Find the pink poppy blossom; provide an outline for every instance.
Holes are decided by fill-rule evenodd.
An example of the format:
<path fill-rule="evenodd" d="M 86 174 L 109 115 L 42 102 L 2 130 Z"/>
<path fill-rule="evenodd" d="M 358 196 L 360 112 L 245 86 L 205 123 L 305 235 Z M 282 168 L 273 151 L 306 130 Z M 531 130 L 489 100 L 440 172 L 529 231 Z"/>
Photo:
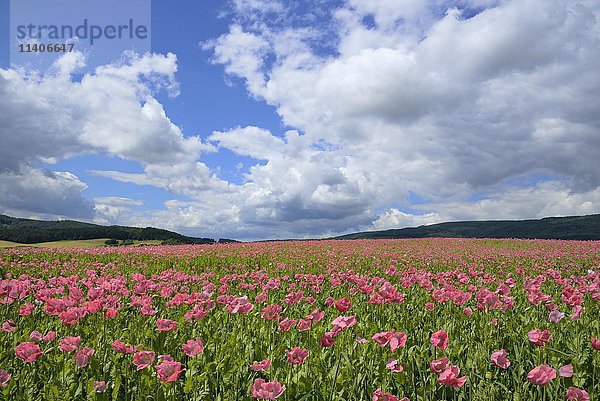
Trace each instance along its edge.
<path fill-rule="evenodd" d="M 22 305 L 19 309 L 19 315 L 24 316 L 29 316 L 34 311 L 35 307 L 36 306 L 30 303 L 26 303 L 28 304 Z"/>
<path fill-rule="evenodd" d="M 401 364 L 400 365 L 396 359 L 389 359 L 386 364 L 386 368 L 395 373 L 398 373 L 403 371 L 403 367 Z"/>
<path fill-rule="evenodd" d="M 395 396 L 390 393 L 383 393 L 382 389 L 380 388 L 379 388 L 372 393 L 373 396 L 372 401 L 403 401 L 398 399 L 399 398 Z"/>
<path fill-rule="evenodd" d="M 392 331 L 392 335 L 389 343 L 390 343 L 391 352 L 395 352 L 397 348 L 404 347 L 405 345 L 407 340 L 407 336 L 405 333 L 401 332 L 396 332 Z"/>
<path fill-rule="evenodd" d="M 35 330 L 37 331 L 32 331 L 29 337 L 30 340 L 34 342 L 38 342 L 42 340 L 43 335 L 39 331 Z"/>
<path fill-rule="evenodd" d="M 334 333 L 330 332 L 326 332 L 320 340 L 318 344 L 322 347 L 329 348 L 333 347 L 335 341 L 334 337 Z"/>
<path fill-rule="evenodd" d="M 468 307 L 463 310 L 463 314 L 467 316 L 471 316 L 473 313 L 473 312 L 472 308 Z"/>
<path fill-rule="evenodd" d="M 385 347 L 390 341 L 392 336 L 392 332 L 381 332 L 373 335 L 371 339 L 377 343 L 380 347 Z"/>
<path fill-rule="evenodd" d="M 571 317 L 571 320 L 577 320 L 580 318 L 584 311 L 584 307 L 580 305 L 575 305 L 573 308 L 573 313 Z"/>
<path fill-rule="evenodd" d="M 491 324 L 495 327 L 499 326 L 498 325 L 498 320 L 497 318 L 493 318 L 491 321 Z"/>
<path fill-rule="evenodd" d="M 278 324 L 279 329 L 285 332 L 289 331 L 296 323 L 298 321 L 294 320 L 291 320 L 287 318 L 285 318 Z"/>
<path fill-rule="evenodd" d="M 591 339 L 591 343 L 594 350 L 600 351 L 600 339 L 593 337 Z"/>
<path fill-rule="evenodd" d="M 552 334 L 547 330 L 541 330 L 536 328 L 528 332 L 528 338 L 531 343 L 537 346 L 544 346 L 550 342 L 552 338 Z"/>
<path fill-rule="evenodd" d="M 151 366 L 154 363 L 156 354 L 152 351 L 139 351 L 134 354 L 132 363 L 135 365 L 138 371 Z"/>
<path fill-rule="evenodd" d="M 312 324 L 311 320 L 301 319 L 298 321 L 297 327 L 299 332 L 306 331 L 310 329 Z"/>
<path fill-rule="evenodd" d="M 57 333 L 54 331 L 49 331 L 42 337 L 42 341 L 46 342 L 50 342 L 55 340 Z"/>
<path fill-rule="evenodd" d="M 103 393 L 107 388 L 105 381 L 94 381 L 94 388 L 97 393 Z"/>
<path fill-rule="evenodd" d="M 363 344 L 368 342 L 368 340 L 364 338 L 360 337 L 357 337 L 355 341 L 360 344 Z"/>
<path fill-rule="evenodd" d="M 174 321 L 169 319 L 158 319 L 157 322 L 157 327 L 159 331 L 167 332 L 178 329 L 177 328 L 177 322 Z"/>
<path fill-rule="evenodd" d="M 77 367 L 84 367 L 88 364 L 91 357 L 95 352 L 95 350 L 91 349 L 86 346 L 79 350 L 76 354 L 75 358 Z"/>
<path fill-rule="evenodd" d="M 427 302 L 426 304 L 425 302 L 425 309 L 428 311 L 433 311 L 435 308 L 435 304 L 431 302 Z"/>
<path fill-rule="evenodd" d="M 282 306 L 276 304 L 270 305 L 263 307 L 261 317 L 266 320 L 275 320 L 279 319 L 279 314 L 282 310 Z"/>
<path fill-rule="evenodd" d="M 313 323 L 320 322 L 318 321 L 322 320 L 325 314 L 326 313 L 321 311 L 321 312 L 317 309 L 314 310 L 314 311 L 309 314 L 306 318 L 306 319 L 311 321 Z"/>
<path fill-rule="evenodd" d="M 268 370 L 271 366 L 271 361 L 269 360 L 261 360 L 263 361 L 253 363 L 250 367 L 253 371 L 264 371 Z"/>
<path fill-rule="evenodd" d="M 35 361 L 43 354 L 39 346 L 32 342 L 23 342 L 15 347 L 15 353 L 18 358 L 21 359 L 27 363 L 30 363 Z"/>
<path fill-rule="evenodd" d="M 544 386 L 548 384 L 552 380 L 556 378 L 557 374 L 556 370 L 551 367 L 547 365 L 539 365 L 530 371 L 527 376 L 527 380 L 535 384 L 540 386 Z"/>
<path fill-rule="evenodd" d="M 495 365 L 503 369 L 507 369 L 510 365 L 511 364 L 510 360 L 508 360 L 506 351 L 503 349 L 501 349 L 491 354 L 491 362 Z"/>
<path fill-rule="evenodd" d="M 113 319 L 114 318 L 118 315 L 118 311 L 116 308 L 110 307 L 108 308 L 107 308 L 104 314 L 105 318 L 109 319 Z"/>
<path fill-rule="evenodd" d="M 165 360 L 160 364 L 156 366 L 157 373 L 159 378 L 163 383 L 172 382 L 176 381 L 179 377 L 182 372 L 183 372 L 182 368 L 182 364 L 180 362 L 170 361 Z"/>
<path fill-rule="evenodd" d="M 254 398 L 270 400 L 275 399 L 282 395 L 285 390 L 285 386 L 276 381 L 267 382 L 261 378 L 256 378 L 252 386 L 252 397 Z"/>
<path fill-rule="evenodd" d="M 7 372 L 1 369 L 0 370 L 0 387 L 6 387 L 11 378 L 11 375 Z"/>
<path fill-rule="evenodd" d="M 185 354 L 190 357 L 193 357 L 203 352 L 204 348 L 204 346 L 202 342 L 199 338 L 194 339 L 196 340 L 189 340 L 181 346 Z"/>
<path fill-rule="evenodd" d="M 117 339 L 111 345 L 111 346 L 116 352 L 124 354 L 131 354 L 137 351 L 138 347 L 128 346 L 127 347 L 124 343 Z"/>
<path fill-rule="evenodd" d="M 446 349 L 448 345 L 448 336 L 447 334 L 443 329 L 432 334 L 430 340 L 431 344 L 438 348 L 442 350 Z"/>
<path fill-rule="evenodd" d="M 430 367 L 431 371 L 437 374 L 439 374 L 446 370 L 449 365 L 450 365 L 450 361 L 448 358 L 444 357 L 443 358 L 436 360 L 431 361 L 430 363 Z"/>
<path fill-rule="evenodd" d="M 302 364 L 307 357 L 309 352 L 308 350 L 303 350 L 295 346 L 292 350 L 288 351 L 287 356 L 288 361 L 294 365 Z"/>
<path fill-rule="evenodd" d="M 450 366 L 443 371 L 438 377 L 437 381 L 441 384 L 452 387 L 462 387 L 465 383 L 467 379 L 466 376 L 458 377 L 460 373 L 460 370 L 458 366 Z"/>
<path fill-rule="evenodd" d="M 355 325 L 357 321 L 355 316 L 337 316 L 332 322 L 333 327 L 332 332 L 336 335 L 338 335 L 341 331 L 346 329 Z"/>
<path fill-rule="evenodd" d="M 335 301 L 334 306 L 339 312 L 343 313 L 349 310 L 352 306 L 349 299 L 345 297 Z"/>
<path fill-rule="evenodd" d="M 171 355 L 167 354 L 165 355 L 158 355 L 158 358 L 161 362 L 164 361 L 174 362 L 174 358 Z"/>
<path fill-rule="evenodd" d="M 71 336 L 68 336 L 63 339 L 59 341 L 59 347 L 61 351 L 66 352 L 71 352 L 75 350 L 79 346 L 81 338 L 79 336 L 75 337 Z"/>
<path fill-rule="evenodd" d="M 584 390 L 574 387 L 569 387 L 566 394 L 566 399 L 569 401 L 589 401 L 590 397 L 588 393 Z"/>
<path fill-rule="evenodd" d="M 15 331 L 17 328 L 17 326 L 15 325 L 13 320 L 12 319 L 4 322 L 3 322 L 1 327 L 2 331 L 10 333 L 11 332 Z"/>
<path fill-rule="evenodd" d="M 558 371 L 558 375 L 561 377 L 569 378 L 573 376 L 573 368 L 572 364 L 568 364 L 561 367 Z"/>
<path fill-rule="evenodd" d="M 553 310 L 553 311 L 549 313 L 549 321 L 552 323 L 556 323 L 560 322 L 561 319 L 564 318 L 565 314 L 560 312 L 557 310 Z"/>

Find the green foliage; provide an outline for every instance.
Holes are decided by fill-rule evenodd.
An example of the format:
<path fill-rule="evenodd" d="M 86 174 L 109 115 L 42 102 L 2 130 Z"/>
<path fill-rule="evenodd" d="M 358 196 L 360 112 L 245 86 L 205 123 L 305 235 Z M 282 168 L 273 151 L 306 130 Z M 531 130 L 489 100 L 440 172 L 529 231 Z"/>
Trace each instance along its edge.
<path fill-rule="evenodd" d="M 102 238 L 109 238 L 123 241 L 146 240 L 171 240 L 181 244 L 208 244 L 216 242 L 209 238 L 196 238 L 184 236 L 180 234 L 166 230 L 149 227 L 105 226 L 69 220 L 57 221 L 46 221 L 16 218 L 0 214 L 0 240 L 29 244 L 65 240 L 82 240 Z"/>
<path fill-rule="evenodd" d="M 355 233 L 337 237 L 334 239 L 389 239 L 412 238 L 442 237 L 451 238 L 505 238 L 528 239 L 552 239 L 575 240 L 600 240 L 600 214 L 587 216 L 545 218 L 540 220 L 492 221 L 474 221 L 450 222 L 416 227 Z"/>

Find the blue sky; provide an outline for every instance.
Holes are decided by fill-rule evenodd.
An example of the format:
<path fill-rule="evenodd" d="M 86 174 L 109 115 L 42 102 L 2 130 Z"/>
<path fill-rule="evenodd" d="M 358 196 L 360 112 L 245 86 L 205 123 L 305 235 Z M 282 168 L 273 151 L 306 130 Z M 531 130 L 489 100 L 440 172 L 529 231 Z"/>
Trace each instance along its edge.
<path fill-rule="evenodd" d="M 100 223 L 163 227 L 190 235 L 250 239 L 318 237 L 361 230 L 386 229 L 455 220 L 514 219 L 599 213 L 600 209 L 599 75 L 600 50 L 599 5 L 593 0 L 455 0 L 451 1 L 367 0 L 296 1 L 262 0 L 151 1 L 151 52 L 99 58 L 101 46 L 72 53 L 38 67 L 11 62 L 9 0 L 0 0 L 0 137 L 5 145 L 0 152 L 0 213 L 33 218 L 73 218 Z M 108 8 L 93 12 L 98 20 L 110 22 L 127 13 Z"/>

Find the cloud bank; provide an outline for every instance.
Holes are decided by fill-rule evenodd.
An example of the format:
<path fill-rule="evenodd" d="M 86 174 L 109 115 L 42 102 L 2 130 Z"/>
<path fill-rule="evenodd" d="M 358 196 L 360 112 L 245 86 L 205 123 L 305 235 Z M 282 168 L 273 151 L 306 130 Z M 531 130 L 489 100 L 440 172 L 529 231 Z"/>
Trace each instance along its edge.
<path fill-rule="evenodd" d="M 150 224 L 194 234 L 246 238 L 322 236 L 362 229 L 381 229 L 462 219 L 512 219 L 564 215 L 600 213 L 600 65 L 600 3 L 592 0 L 462 0 L 458 1 L 370 0 L 326 1 L 317 13 L 309 0 L 285 5 L 281 1 L 236 0 L 230 3 L 228 32 L 201 45 L 214 63 L 245 87 L 250 96 L 275 107 L 286 130 L 272 132 L 262 127 L 246 126 L 186 137 L 169 119 L 154 93 L 163 90 L 177 96 L 175 55 L 131 56 L 114 65 L 101 67 L 76 82 L 71 74 L 83 62 L 78 55 L 61 58 L 53 71 L 42 75 L 18 69 L 0 70 L 0 130 L 8 145 L 0 149 L 0 209 L 67 216 L 74 204 L 84 217 L 131 224 Z M 140 212 L 138 203 L 84 199 L 81 193 L 86 184 L 70 173 L 38 170 L 36 165 L 90 152 L 140 162 L 144 172 L 94 171 L 121 182 L 159 187 L 178 197 L 159 210 Z M 256 160 L 239 184 L 228 182 L 202 162 L 204 153 L 226 151 Z M 39 205 L 40 191 L 49 193 L 44 205 Z"/>

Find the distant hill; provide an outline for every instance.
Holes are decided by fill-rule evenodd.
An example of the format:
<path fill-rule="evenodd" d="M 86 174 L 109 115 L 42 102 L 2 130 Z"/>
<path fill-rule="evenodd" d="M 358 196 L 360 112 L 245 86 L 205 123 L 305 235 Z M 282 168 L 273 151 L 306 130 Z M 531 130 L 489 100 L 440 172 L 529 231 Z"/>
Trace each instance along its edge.
<path fill-rule="evenodd" d="M 106 226 L 69 220 L 55 221 L 46 221 L 11 217 L 4 215 L 0 215 L 0 240 L 29 244 L 63 240 L 83 240 L 103 238 L 112 238 L 120 240 L 161 240 L 171 243 L 183 243 L 187 244 L 198 243 L 204 244 L 216 242 L 210 238 L 198 238 L 190 237 L 166 230 L 149 227 L 144 228 L 123 226 Z"/>
<path fill-rule="evenodd" d="M 595 215 L 566 217 L 552 217 L 535 220 L 516 220 L 480 221 L 449 222 L 419 227 L 362 232 L 338 236 L 333 239 L 387 239 L 441 237 L 464 238 L 504 238 L 537 239 L 591 240 L 600 240 L 600 214 Z"/>

